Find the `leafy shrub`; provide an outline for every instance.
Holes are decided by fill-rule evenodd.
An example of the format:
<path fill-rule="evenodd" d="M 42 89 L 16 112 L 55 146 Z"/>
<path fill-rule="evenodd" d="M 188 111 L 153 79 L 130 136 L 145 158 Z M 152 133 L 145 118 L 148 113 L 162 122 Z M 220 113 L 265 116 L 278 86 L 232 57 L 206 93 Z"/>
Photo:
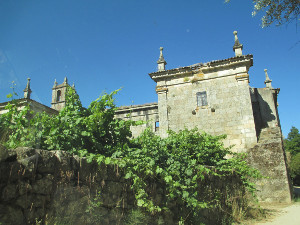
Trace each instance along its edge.
<path fill-rule="evenodd" d="M 57 116 L 50 116 L 45 113 L 34 113 L 30 111 L 30 106 L 26 106 L 20 109 L 17 100 L 7 104 L 6 109 L 9 111 L 0 117 L 1 126 L 5 128 L 9 134 L 8 139 L 5 144 L 8 148 L 14 148 L 18 146 L 22 146 L 40 148 L 51 150 L 64 150 L 76 153 L 84 153 L 88 151 L 91 153 L 100 153 L 107 156 L 111 155 L 113 150 L 129 142 L 129 138 L 131 137 L 130 126 L 134 122 L 119 120 L 114 118 L 115 111 L 117 108 L 114 103 L 114 96 L 119 90 L 115 91 L 110 94 L 105 94 L 92 102 L 86 110 L 82 105 L 77 94 L 73 88 L 68 88 L 66 98 L 66 106 L 61 110 Z"/>
<path fill-rule="evenodd" d="M 290 152 L 291 152 L 292 155 L 296 155 L 296 154 L 300 153 L 300 135 L 299 130 L 295 127 L 293 125 L 289 133 L 287 138 L 284 141 L 284 145 L 286 150 Z"/>
<path fill-rule="evenodd" d="M 291 161 L 289 166 L 292 180 L 293 180 L 293 184 L 299 186 L 300 186 L 300 153 L 295 154 L 297 155 L 292 156 Z"/>
<path fill-rule="evenodd" d="M 214 193 L 209 190 L 201 189 L 201 182 L 207 180 L 210 175 L 226 179 L 233 174 L 238 177 L 241 185 L 242 194 L 236 197 L 242 201 L 245 196 L 243 190 L 247 189 L 251 194 L 255 192 L 254 184 L 249 181 L 260 177 L 258 171 L 249 167 L 244 160 L 245 155 L 230 152 L 230 148 L 225 148 L 221 140 L 226 136 L 213 136 L 200 132 L 196 129 L 190 130 L 185 129 L 177 133 L 169 130 L 168 137 L 164 139 L 147 130 L 137 138 L 131 139 L 130 125 L 138 124 L 131 121 L 119 120 L 115 118 L 116 107 L 114 101 L 114 96 L 118 91 L 103 95 L 93 102 L 87 109 L 83 107 L 74 89 L 68 88 L 66 99 L 66 107 L 60 111 L 57 116 L 49 116 L 44 113 L 31 113 L 29 105 L 20 110 L 16 101 L 8 104 L 6 108 L 8 112 L 0 117 L 1 126 L 5 127 L 10 135 L 5 145 L 11 148 L 23 146 L 53 150 L 64 150 L 84 156 L 90 161 L 94 160 L 99 163 L 114 164 L 125 169 L 125 179 L 130 179 L 135 193 L 136 205 L 153 214 L 163 211 L 170 211 L 174 202 L 182 209 L 180 213 L 186 215 L 180 220 L 183 222 L 197 217 L 202 209 L 222 207 L 221 201 L 228 198 L 227 194 L 230 190 L 218 191 Z M 159 183 L 165 188 L 161 191 L 164 197 L 163 201 L 153 200 L 150 194 L 153 190 L 149 187 L 149 183 Z M 138 214 L 132 216 L 142 220 Z M 202 197 L 207 194 L 209 198 Z M 226 213 L 232 215 L 232 212 Z"/>
<path fill-rule="evenodd" d="M 221 140 L 226 136 L 214 136 L 204 133 L 200 133 L 197 129 L 189 130 L 185 129 L 176 133 L 170 130 L 168 137 L 164 139 L 147 130 L 137 138 L 132 140 L 129 146 L 116 153 L 122 160 L 116 161 L 119 165 L 125 168 L 126 172 L 125 178 L 133 180 L 132 188 L 135 190 L 136 195 L 137 205 L 145 208 L 151 212 L 159 212 L 163 209 L 167 211 L 174 201 L 179 205 L 187 209 L 191 217 L 196 216 L 201 209 L 219 206 L 218 204 L 225 192 L 220 194 L 214 193 L 214 198 L 206 199 L 201 192 L 201 181 L 207 179 L 208 175 L 219 177 L 225 177 L 234 173 L 238 176 L 243 187 L 254 193 L 255 188 L 253 183 L 249 182 L 249 178 L 256 178 L 260 177 L 258 171 L 249 167 L 244 160 L 244 155 L 232 153 L 229 148 L 225 148 Z M 149 194 L 149 181 L 161 183 L 165 188 L 164 193 L 167 197 L 163 204 L 157 205 L 151 198 Z M 224 156 L 230 155 L 235 156 L 228 159 Z M 240 196 L 241 199 L 246 196 Z"/>
<path fill-rule="evenodd" d="M 289 163 L 290 175 L 294 185 L 300 185 L 300 135 L 299 131 L 296 127 L 292 126 L 287 138 L 284 141 L 284 146 L 286 151 L 290 152 L 291 158 L 290 162 Z"/>

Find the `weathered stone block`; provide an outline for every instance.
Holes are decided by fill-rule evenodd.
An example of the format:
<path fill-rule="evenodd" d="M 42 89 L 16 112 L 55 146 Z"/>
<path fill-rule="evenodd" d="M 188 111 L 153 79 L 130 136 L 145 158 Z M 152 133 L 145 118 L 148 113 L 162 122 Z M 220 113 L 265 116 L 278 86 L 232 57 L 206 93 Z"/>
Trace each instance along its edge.
<path fill-rule="evenodd" d="M 50 174 L 47 174 L 46 176 L 41 179 L 36 181 L 32 186 L 32 191 L 35 193 L 39 194 L 50 195 L 52 192 L 54 180 L 54 176 Z"/>
<path fill-rule="evenodd" d="M 24 182 L 20 181 L 18 185 L 18 187 L 19 195 L 23 195 L 31 192 L 32 188 L 32 187 L 29 182 L 25 182 L 24 180 Z"/>
<path fill-rule="evenodd" d="M 24 218 L 22 210 L 19 208 L 14 207 L 7 205 L 0 204 L 0 223 L 5 224 L 23 225 L 25 222 L 25 218 Z"/>
<path fill-rule="evenodd" d="M 9 185 L 5 186 L 2 192 L 2 193 L 1 197 L 3 201 L 9 201 L 14 199 L 18 196 L 17 189 L 17 185 L 13 184 L 7 184 Z"/>

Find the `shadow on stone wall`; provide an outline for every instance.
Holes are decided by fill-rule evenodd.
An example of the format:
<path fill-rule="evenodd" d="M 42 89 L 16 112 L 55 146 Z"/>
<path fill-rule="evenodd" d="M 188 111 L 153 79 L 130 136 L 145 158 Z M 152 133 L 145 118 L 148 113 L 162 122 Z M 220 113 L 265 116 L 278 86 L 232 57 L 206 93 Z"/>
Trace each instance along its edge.
<path fill-rule="evenodd" d="M 270 103 L 265 100 L 267 98 L 266 95 L 269 94 L 270 90 L 266 90 L 265 93 L 263 89 L 258 90 L 257 88 L 253 88 L 253 97 L 252 106 L 256 131 L 257 136 L 259 139 L 262 129 L 269 127 L 268 123 L 273 122 L 271 121 L 276 121 L 276 116 L 272 110 L 269 104 L 274 104 L 274 102 L 270 102 Z"/>

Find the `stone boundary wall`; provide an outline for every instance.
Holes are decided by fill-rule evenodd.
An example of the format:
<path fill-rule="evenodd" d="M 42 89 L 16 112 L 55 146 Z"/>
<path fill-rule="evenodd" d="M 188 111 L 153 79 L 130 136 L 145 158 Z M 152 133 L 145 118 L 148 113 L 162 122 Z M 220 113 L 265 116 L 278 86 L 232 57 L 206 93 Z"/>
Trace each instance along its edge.
<path fill-rule="evenodd" d="M 113 166 L 99 166 L 95 163 L 87 163 L 85 160 L 62 151 L 50 151 L 27 148 L 18 148 L 15 150 L 9 150 L 1 149 L 0 162 L 0 191 L 1 195 L 0 208 L 0 224 L 34 224 L 40 221 L 46 224 L 97 224 L 96 222 L 101 218 L 101 224 L 120 224 L 120 221 L 123 217 L 124 211 L 134 206 L 134 196 L 129 184 L 120 175 L 117 168 Z M 94 207 L 99 202 L 101 202 L 102 207 Z"/>
<path fill-rule="evenodd" d="M 95 163 L 88 163 L 84 158 L 80 158 L 63 151 L 50 151 L 27 148 L 18 148 L 14 150 L 7 150 L 0 144 L 0 224 L 70 224 L 74 225 L 91 224 L 131 224 L 127 219 L 139 217 L 135 205 L 134 190 L 130 189 L 131 184 L 129 180 L 125 180 L 122 171 L 118 167 L 110 165 L 99 165 Z M 218 224 L 234 210 L 233 205 L 238 209 L 239 204 L 243 204 L 245 193 L 237 176 L 232 175 L 224 177 L 217 177 L 209 176 L 202 181 L 199 193 L 202 193 L 201 199 L 208 201 L 215 198 L 215 194 L 222 193 L 225 198 L 219 201 L 221 208 L 205 210 L 201 211 L 201 221 L 206 221 L 205 224 Z M 186 217 L 190 212 L 181 207 L 180 208 L 175 200 L 168 206 L 171 210 L 154 216 L 148 215 L 142 220 L 144 224 L 177 224 L 180 217 Z M 149 193 L 156 205 L 165 202 L 166 194 L 162 184 L 151 182 L 149 184 Z"/>

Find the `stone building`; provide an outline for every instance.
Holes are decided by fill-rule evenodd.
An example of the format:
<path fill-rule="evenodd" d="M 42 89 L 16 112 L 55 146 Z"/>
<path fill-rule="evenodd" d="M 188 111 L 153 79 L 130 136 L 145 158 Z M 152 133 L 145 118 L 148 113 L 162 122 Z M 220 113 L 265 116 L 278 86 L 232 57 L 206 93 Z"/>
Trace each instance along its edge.
<path fill-rule="evenodd" d="M 117 118 L 129 118 L 135 120 L 143 120 L 148 122 L 147 124 L 137 127 L 132 128 L 133 135 L 137 137 L 145 127 L 149 127 L 163 137 L 167 135 L 166 131 L 170 129 L 176 131 L 186 128 L 191 129 L 195 127 L 214 135 L 226 134 L 228 138 L 224 141 L 227 146 L 234 145 L 235 151 L 243 151 L 257 143 L 261 129 L 268 127 L 279 127 L 279 120 L 277 110 L 277 95 L 280 89 L 274 89 L 271 85 L 271 81 L 268 76 L 266 69 L 266 88 L 253 88 L 249 86 L 249 69 L 253 64 L 253 55 L 242 55 L 243 45 L 239 43 L 237 32 L 234 32 L 235 40 L 233 48 L 236 56 L 226 59 L 213 61 L 206 63 L 198 63 L 193 65 L 167 70 L 165 68 L 166 62 L 163 56 L 163 48 L 160 48 L 160 56 L 157 62 L 159 71 L 148 74 L 157 83 L 156 90 L 158 97 L 158 103 L 126 107 L 121 107 L 117 112 Z"/>
<path fill-rule="evenodd" d="M 291 202 L 291 185 L 288 174 L 280 124 L 277 108 L 277 97 L 279 92 L 279 88 L 273 88 L 266 69 L 265 70 L 265 88 L 254 88 L 249 86 L 249 69 L 253 64 L 253 55 L 242 55 L 243 45 L 240 43 L 235 30 L 233 50 L 235 55 L 230 58 L 203 63 L 199 63 L 184 67 L 166 70 L 165 65 L 167 64 L 163 56 L 163 48 L 160 48 L 160 55 L 158 61 L 158 71 L 149 74 L 152 80 L 156 82 L 156 92 L 158 96 L 158 102 L 156 103 L 126 107 L 121 107 L 116 113 L 117 118 L 146 121 L 144 125 L 131 128 L 134 136 L 138 136 L 147 126 L 162 137 L 167 137 L 167 130 L 178 131 L 185 128 L 191 129 L 195 127 L 212 135 L 226 134 L 227 138 L 224 141 L 225 146 L 233 146 L 232 150 L 236 152 L 248 152 L 248 162 L 261 171 L 263 176 L 268 177 L 258 181 L 258 196 L 261 201 L 274 202 Z"/>
<path fill-rule="evenodd" d="M 63 83 L 59 85 L 58 84 L 55 79 L 54 85 L 52 89 L 52 97 L 51 108 L 55 109 L 55 110 L 59 111 L 63 108 L 65 107 L 66 103 L 66 98 L 65 100 L 67 88 L 69 87 L 68 81 L 66 76 Z"/>
<path fill-rule="evenodd" d="M 31 95 L 32 91 L 30 87 L 30 78 L 28 78 L 26 87 L 24 90 L 24 97 L 20 99 L 16 99 L 18 106 L 19 106 L 21 110 L 25 105 L 29 105 L 31 110 L 34 112 L 45 112 L 50 115 L 54 115 L 58 114 L 59 111 L 65 107 L 66 103 L 66 92 L 68 87 L 75 88 L 74 83 L 71 87 L 68 83 L 68 80 L 66 76 L 62 84 L 58 84 L 56 80 L 55 79 L 54 84 L 52 90 L 52 95 L 51 108 L 47 106 L 32 99 L 31 100 Z M 8 111 L 5 108 L 8 102 L 2 102 L 4 103 L 0 103 L 0 115 Z"/>
<path fill-rule="evenodd" d="M 265 72 L 265 88 L 254 88 L 249 86 L 249 69 L 253 64 L 253 56 L 249 54 L 243 55 L 243 45 L 240 43 L 235 30 L 233 50 L 235 55 L 230 58 L 203 63 L 199 63 L 188 66 L 166 70 L 166 61 L 163 56 L 163 48 L 160 48 L 160 55 L 158 61 L 158 71 L 148 74 L 157 85 L 156 90 L 158 97 L 158 103 L 120 107 L 116 112 L 116 118 L 136 121 L 141 120 L 146 122 L 142 125 L 131 127 L 133 136 L 137 136 L 148 127 L 158 135 L 166 138 L 168 130 L 178 131 L 185 128 L 191 129 L 196 127 L 200 130 L 213 135 L 227 134 L 227 138 L 223 141 L 226 146 L 233 146 L 232 150 L 236 152 L 247 152 L 249 162 L 261 171 L 263 175 L 270 178 L 260 180 L 258 184 L 260 201 L 272 201 L 291 202 L 291 189 L 282 141 L 282 135 L 277 108 L 277 96 L 280 89 L 273 88 L 266 69 Z M 55 114 L 65 106 L 65 99 L 66 89 L 69 85 L 66 78 L 59 86 L 55 80 L 52 90 L 52 109 L 30 99 L 30 79 L 24 91 L 24 98 L 19 101 L 28 102 L 39 111 Z M 0 115 L 3 111 L 4 102 L 0 106 Z"/>
<path fill-rule="evenodd" d="M 24 97 L 19 99 L 16 99 L 16 101 L 20 109 L 21 109 L 26 106 L 29 105 L 30 109 L 34 112 L 46 112 L 47 114 L 54 115 L 58 114 L 58 112 L 56 109 L 52 108 L 51 108 L 32 99 L 31 100 L 31 95 L 32 91 L 30 87 L 30 78 L 28 78 L 26 87 L 24 90 Z M 5 108 L 8 103 L 9 102 L 2 102 L 4 103 L 0 103 L 0 115 L 7 112 L 7 111 Z"/>

